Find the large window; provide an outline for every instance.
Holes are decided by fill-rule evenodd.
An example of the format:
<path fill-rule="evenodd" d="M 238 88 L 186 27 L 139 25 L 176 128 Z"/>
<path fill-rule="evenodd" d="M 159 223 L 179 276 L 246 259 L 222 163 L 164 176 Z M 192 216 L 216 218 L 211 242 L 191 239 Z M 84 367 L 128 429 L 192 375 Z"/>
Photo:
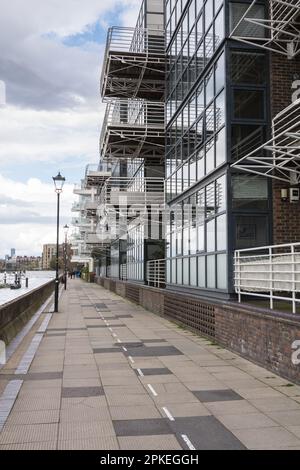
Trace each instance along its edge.
<path fill-rule="evenodd" d="M 176 195 L 180 194 L 226 161 L 227 157 L 226 152 L 225 111 L 225 87 L 224 52 L 216 60 L 214 64 L 204 77 L 189 100 L 167 130 L 166 157 L 168 200 L 172 200 Z"/>
<path fill-rule="evenodd" d="M 195 286 L 210 289 L 227 289 L 227 227 L 226 204 L 226 177 L 223 175 L 197 191 L 192 196 L 185 198 L 171 208 L 170 219 L 167 229 L 167 274 L 168 282 L 172 284 L 182 284 L 191 287 Z"/>
<path fill-rule="evenodd" d="M 249 3 L 241 2 L 231 2 L 230 7 L 230 29 L 234 36 L 245 37 L 257 38 L 261 38 L 265 36 L 265 28 L 253 22 L 247 21 L 247 19 L 259 20 L 265 18 L 265 6 L 261 4 L 254 4 L 250 10 L 249 9 L 251 2 L 250 0 Z"/>
<path fill-rule="evenodd" d="M 168 66 L 167 87 L 167 119 L 169 120 L 174 114 L 195 82 L 201 74 L 207 64 L 211 59 L 224 38 L 224 26 L 223 1 L 219 0 L 191 0 L 182 17 L 183 9 L 188 2 L 182 1 L 170 0 L 167 2 L 166 15 L 167 43 L 171 40 L 168 50 L 169 62 Z"/>

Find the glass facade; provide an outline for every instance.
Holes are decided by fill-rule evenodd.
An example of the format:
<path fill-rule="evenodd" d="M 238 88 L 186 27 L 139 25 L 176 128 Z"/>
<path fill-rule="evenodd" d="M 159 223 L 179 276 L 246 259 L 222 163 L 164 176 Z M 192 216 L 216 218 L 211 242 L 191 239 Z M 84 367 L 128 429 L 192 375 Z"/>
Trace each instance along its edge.
<path fill-rule="evenodd" d="M 169 64 L 167 72 L 166 97 L 166 198 L 171 212 L 166 231 L 167 286 L 177 288 L 193 288 L 199 291 L 227 293 L 233 292 L 230 278 L 233 251 L 238 248 L 265 245 L 270 241 L 269 221 L 271 212 L 269 183 L 262 177 L 232 171 L 230 164 L 260 146 L 265 141 L 269 115 L 268 105 L 269 101 L 268 90 L 269 83 L 268 54 L 260 49 L 225 40 L 225 31 L 230 31 L 238 25 L 239 33 L 252 34 L 251 27 L 245 22 L 237 23 L 252 2 L 200 0 L 168 0 L 166 4 L 166 29 Z M 254 10 L 258 18 L 264 18 L 265 7 L 262 1 Z M 260 28 L 254 27 L 258 37 L 262 32 Z M 229 17 L 229 25 L 224 19 Z"/>
<path fill-rule="evenodd" d="M 190 196 L 171 206 L 170 217 L 166 230 L 167 250 L 167 280 L 169 284 L 212 289 L 226 289 L 227 285 L 227 225 L 226 210 L 227 206 L 226 195 L 226 176 L 222 175 L 200 188 Z"/>
<path fill-rule="evenodd" d="M 166 160 L 167 198 L 171 200 L 210 173 L 226 161 L 226 151 L 225 144 L 226 140 L 225 121 L 225 78 L 224 51 L 216 59 L 214 64 L 202 78 L 189 99 L 183 105 L 170 124 L 167 129 Z"/>

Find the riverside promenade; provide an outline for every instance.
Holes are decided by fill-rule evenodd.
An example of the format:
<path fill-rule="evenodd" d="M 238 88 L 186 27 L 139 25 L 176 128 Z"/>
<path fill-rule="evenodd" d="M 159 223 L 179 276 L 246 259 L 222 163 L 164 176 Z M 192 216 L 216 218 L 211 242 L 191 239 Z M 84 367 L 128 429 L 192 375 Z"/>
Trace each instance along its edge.
<path fill-rule="evenodd" d="M 51 302 L 39 317 L 0 372 L 0 449 L 35 449 L 162 450 L 197 449 L 300 449 L 300 387 L 295 385 L 221 347 L 143 309 L 95 284 L 87 284 L 80 280 L 71 280 L 60 298 L 60 312 L 51 314 Z"/>

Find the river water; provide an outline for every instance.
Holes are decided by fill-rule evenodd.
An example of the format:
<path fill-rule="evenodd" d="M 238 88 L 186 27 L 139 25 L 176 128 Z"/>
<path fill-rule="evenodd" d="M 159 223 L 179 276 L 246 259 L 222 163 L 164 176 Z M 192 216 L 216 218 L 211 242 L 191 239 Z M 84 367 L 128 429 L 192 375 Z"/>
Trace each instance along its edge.
<path fill-rule="evenodd" d="M 23 275 L 21 281 L 22 287 L 16 290 L 12 290 L 9 288 L 4 288 L 0 289 L 0 305 L 2 305 L 21 296 L 42 285 L 45 284 L 55 277 L 55 271 L 27 271 L 25 275 Z M 7 275 L 7 283 L 14 283 L 14 277 L 11 273 Z M 2 284 L 4 277 L 4 273 L 0 273 L 0 284 Z M 25 278 L 28 277 L 29 281 L 28 289 L 25 286 Z"/>

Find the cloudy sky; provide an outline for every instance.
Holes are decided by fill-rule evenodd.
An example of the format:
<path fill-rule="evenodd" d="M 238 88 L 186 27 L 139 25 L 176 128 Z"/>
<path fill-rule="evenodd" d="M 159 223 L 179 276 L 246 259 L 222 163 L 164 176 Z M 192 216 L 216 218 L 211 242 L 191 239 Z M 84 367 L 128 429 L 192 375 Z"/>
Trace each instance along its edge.
<path fill-rule="evenodd" d="M 105 108 L 99 97 L 99 80 L 107 28 L 114 25 L 134 26 L 141 0 L 0 0 L 0 258 L 10 251 L 10 247 L 16 247 L 17 254 L 40 255 L 43 243 L 55 243 L 55 227 L 56 195 L 53 189 L 52 177 L 60 170 L 67 180 L 62 197 L 62 224 L 70 222 L 70 208 L 74 199 L 72 192 L 74 183 L 80 181 L 87 163 L 97 163 L 99 134 Z M 6 91 L 6 99 L 4 103 L 4 87 Z"/>

